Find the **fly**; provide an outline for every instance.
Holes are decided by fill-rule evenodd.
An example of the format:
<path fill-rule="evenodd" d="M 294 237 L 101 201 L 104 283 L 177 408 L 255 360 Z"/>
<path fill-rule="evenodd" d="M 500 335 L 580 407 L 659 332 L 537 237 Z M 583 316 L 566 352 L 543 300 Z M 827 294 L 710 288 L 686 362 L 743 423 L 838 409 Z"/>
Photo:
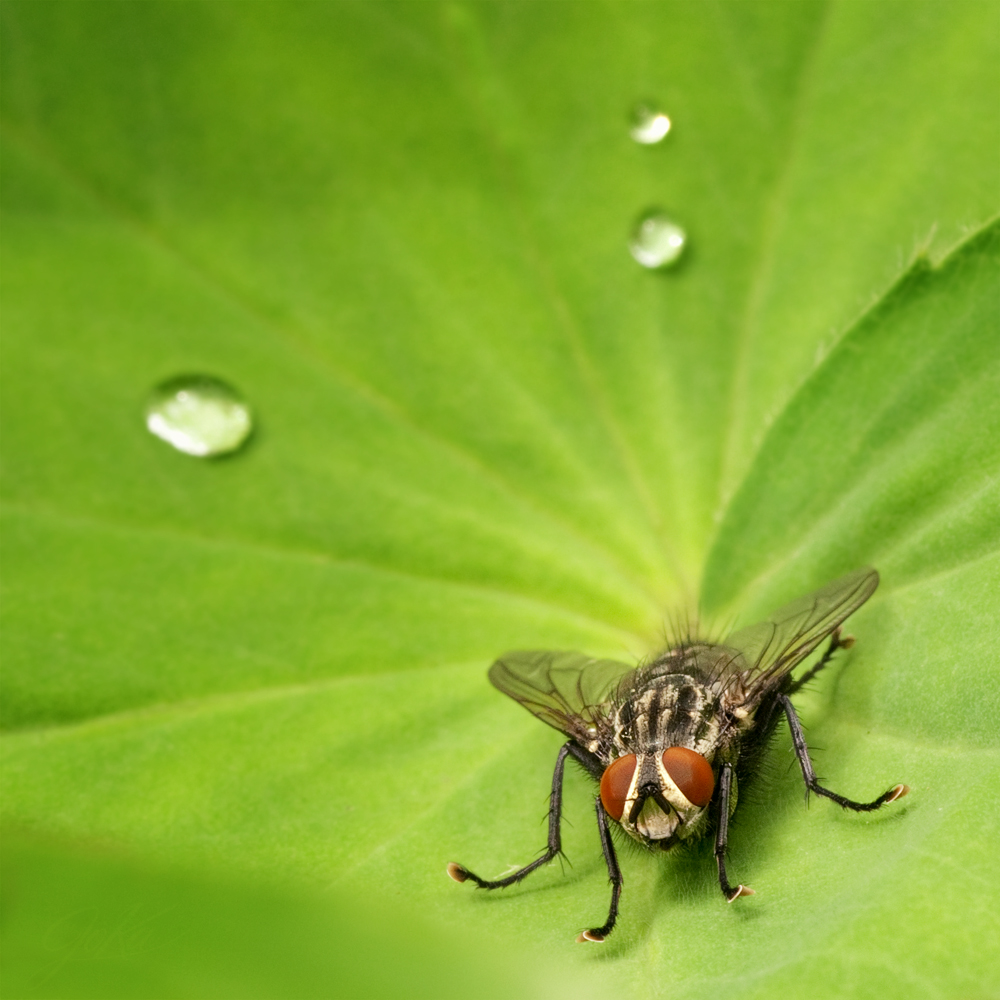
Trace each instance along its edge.
<path fill-rule="evenodd" d="M 870 597 L 879 584 L 878 572 L 866 567 L 780 609 L 770 619 L 731 634 L 721 643 L 689 639 L 672 646 L 637 668 L 616 661 L 594 659 L 573 651 L 514 651 L 495 662 L 488 673 L 493 685 L 569 738 L 558 753 L 551 786 L 547 847 L 539 858 L 505 877 L 487 881 L 460 864 L 449 863 L 447 873 L 458 882 L 471 881 L 484 890 L 516 884 L 561 853 L 560 824 L 564 767 L 571 757 L 600 785 L 595 804 L 600 841 L 613 890 L 605 924 L 581 932 L 577 941 L 603 942 L 616 925 L 623 882 L 608 823 L 613 819 L 628 835 L 648 847 L 665 851 L 678 844 L 713 834 L 720 889 L 728 902 L 755 893 L 748 886 L 730 884 L 725 864 L 729 821 L 737 805 L 738 788 L 749 781 L 782 714 L 786 717 L 806 788 L 850 810 L 870 812 L 907 794 L 909 787 L 898 783 L 871 802 L 855 802 L 818 784 L 801 725 L 790 697 L 828 664 L 838 649 L 851 648 L 854 638 L 841 634 L 842 623 Z M 828 645 L 816 665 L 794 680 L 791 671 L 829 638 Z"/>

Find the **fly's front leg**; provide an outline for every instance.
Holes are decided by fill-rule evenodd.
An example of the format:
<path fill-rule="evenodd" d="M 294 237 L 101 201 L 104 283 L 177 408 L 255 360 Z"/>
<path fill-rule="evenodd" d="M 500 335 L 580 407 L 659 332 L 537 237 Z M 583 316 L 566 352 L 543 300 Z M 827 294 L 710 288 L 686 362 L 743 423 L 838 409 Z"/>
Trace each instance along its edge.
<path fill-rule="evenodd" d="M 612 888 L 612 897 L 607 920 L 600 928 L 592 928 L 581 933 L 577 938 L 577 943 L 590 942 L 603 942 L 615 926 L 623 882 L 623 877 L 616 856 L 608 825 L 607 816 L 600 795 L 596 800 L 597 819 L 603 854 L 605 859 Z"/>
<path fill-rule="evenodd" d="M 720 888 L 729 903 L 742 896 L 755 894 L 754 890 L 741 884 L 734 888 L 728 881 L 725 863 L 725 858 L 728 842 L 728 826 L 730 811 L 730 800 L 733 776 L 732 764 L 727 763 L 722 766 L 719 784 L 719 814 L 716 838 L 715 852 Z"/>
<path fill-rule="evenodd" d="M 867 803 L 861 803 L 848 799 L 821 786 L 814 771 L 800 721 L 790 699 L 785 695 L 779 695 L 778 699 L 784 710 L 790 727 L 794 748 L 800 764 L 806 786 L 810 790 L 832 800 L 843 807 L 858 811 L 872 811 L 907 794 L 910 788 L 904 784 L 897 784 L 874 800 Z"/>
<path fill-rule="evenodd" d="M 555 858 L 561 852 L 561 836 L 560 827 L 563 781 L 566 756 L 572 752 L 574 757 L 578 757 L 577 748 L 570 742 L 560 748 L 553 774 L 548 821 L 548 839 L 547 848 L 541 856 L 534 861 L 503 878 L 492 880 L 483 879 L 464 867 L 455 863 L 448 863 L 447 874 L 457 882 L 473 881 L 478 888 L 487 889 L 502 888 L 519 882 L 532 872 Z"/>

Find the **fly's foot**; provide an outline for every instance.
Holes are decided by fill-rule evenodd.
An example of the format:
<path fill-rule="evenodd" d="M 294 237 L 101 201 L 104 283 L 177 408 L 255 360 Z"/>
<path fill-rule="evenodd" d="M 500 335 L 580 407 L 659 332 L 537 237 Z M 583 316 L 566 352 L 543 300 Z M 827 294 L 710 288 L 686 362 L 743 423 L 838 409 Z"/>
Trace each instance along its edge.
<path fill-rule="evenodd" d="M 731 893 L 727 894 L 727 901 L 732 904 L 738 897 L 745 896 L 755 895 L 755 890 L 741 884 L 734 889 Z"/>
<path fill-rule="evenodd" d="M 456 863 L 448 863 L 446 870 L 448 876 L 457 882 L 462 883 L 469 879 L 469 872 L 461 866 Z"/>

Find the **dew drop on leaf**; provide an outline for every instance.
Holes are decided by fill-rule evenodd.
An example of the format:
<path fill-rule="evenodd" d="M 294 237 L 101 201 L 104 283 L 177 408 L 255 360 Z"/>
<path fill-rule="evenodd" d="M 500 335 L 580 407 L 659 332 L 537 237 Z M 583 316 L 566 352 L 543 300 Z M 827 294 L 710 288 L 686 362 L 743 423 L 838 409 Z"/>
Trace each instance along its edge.
<path fill-rule="evenodd" d="M 652 145 L 660 142 L 670 132 L 671 124 L 669 117 L 653 104 L 649 102 L 639 102 L 633 107 L 630 123 L 630 135 L 635 142 L 645 145 Z"/>
<path fill-rule="evenodd" d="M 644 214 L 639 220 L 629 239 L 629 249 L 634 259 L 644 267 L 652 269 L 668 267 L 674 264 L 680 256 L 687 242 L 687 236 L 683 228 L 659 210 L 653 210 Z"/>
<path fill-rule="evenodd" d="M 148 430 L 180 451 L 197 457 L 211 457 L 235 451 L 245 442 L 253 427 L 252 415 L 248 404 L 234 388 L 222 380 L 206 375 L 181 375 L 158 384 L 151 392 L 146 403 L 145 417 Z"/>

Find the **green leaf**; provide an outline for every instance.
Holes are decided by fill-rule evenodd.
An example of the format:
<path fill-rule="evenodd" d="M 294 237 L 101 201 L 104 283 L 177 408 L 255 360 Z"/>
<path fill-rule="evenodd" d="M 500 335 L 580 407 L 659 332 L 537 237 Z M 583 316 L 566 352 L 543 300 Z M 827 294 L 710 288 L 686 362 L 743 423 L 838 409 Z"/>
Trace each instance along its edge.
<path fill-rule="evenodd" d="M 18 997 L 81 996 L 104 1000 L 141 996 L 146 998 L 175 997 L 237 998 L 281 996 L 312 997 L 468 997 L 468 982 L 477 981 L 477 996 L 503 997 L 532 991 L 524 977 L 453 950 L 454 941 L 447 942 L 398 913 L 386 916 L 357 899 L 242 885 L 200 872 L 166 870 L 89 845 L 86 850 L 37 840 L 15 831 L 4 837 L 3 856 L 7 913 L 4 926 L 5 996 Z M 382 961 L 385 954 L 394 954 L 395 962 Z"/>
<path fill-rule="evenodd" d="M 512 960 L 537 989 L 678 996 L 986 995 L 1000 987 L 985 943 L 1000 935 L 988 892 L 997 872 L 1000 536 L 1000 380 L 996 158 L 1000 25 L 991 4 L 873 3 L 3 4 L 3 809 L 20 828 L 58 841 L 15 851 L 6 960 L 29 995 L 305 996 L 365 982 L 381 940 L 384 984 L 437 982 L 403 932 L 366 923 L 327 955 L 318 944 L 359 896 L 379 921 L 411 905 L 451 950 L 496 969 Z M 444 878 L 450 859 L 492 874 L 533 856 L 559 738 L 487 685 L 484 669 L 508 647 L 575 648 L 623 659 L 655 650 L 669 615 L 746 621 L 865 563 L 881 570 L 883 586 L 850 623 L 859 643 L 798 698 L 820 773 L 831 788 L 863 798 L 905 779 L 912 795 L 876 815 L 846 815 L 824 800 L 805 810 L 787 735 L 780 729 L 767 775 L 742 797 L 731 834 L 730 869 L 758 893 L 728 908 L 719 897 L 710 843 L 659 858 L 625 850 L 621 925 L 601 948 L 574 945 L 576 932 L 604 918 L 609 895 L 585 778 L 567 775 L 564 848 L 575 867 L 550 866 L 504 894 L 475 893 Z M 143 396 L 156 382 L 185 371 L 218 375 L 247 394 L 258 420 L 247 449 L 206 462 L 174 452 L 142 427 Z M 691 243 L 673 271 L 648 273 L 624 246 L 636 216 L 660 205 L 687 229 Z M 134 898 L 162 900 L 164 945 L 124 957 L 102 945 Z M 644 97 L 660 100 L 674 127 L 658 147 L 629 140 L 627 110 Z M 181 930 L 237 920 L 249 942 L 285 936 L 272 905 L 304 936 L 259 962 L 238 933 Z M 32 979 L 61 920 L 52 979 Z M 94 933 L 74 900 L 95 893 Z M 106 862 L 73 843 L 115 844 Z M 174 962 L 189 964 L 189 979 L 163 978 Z"/>

